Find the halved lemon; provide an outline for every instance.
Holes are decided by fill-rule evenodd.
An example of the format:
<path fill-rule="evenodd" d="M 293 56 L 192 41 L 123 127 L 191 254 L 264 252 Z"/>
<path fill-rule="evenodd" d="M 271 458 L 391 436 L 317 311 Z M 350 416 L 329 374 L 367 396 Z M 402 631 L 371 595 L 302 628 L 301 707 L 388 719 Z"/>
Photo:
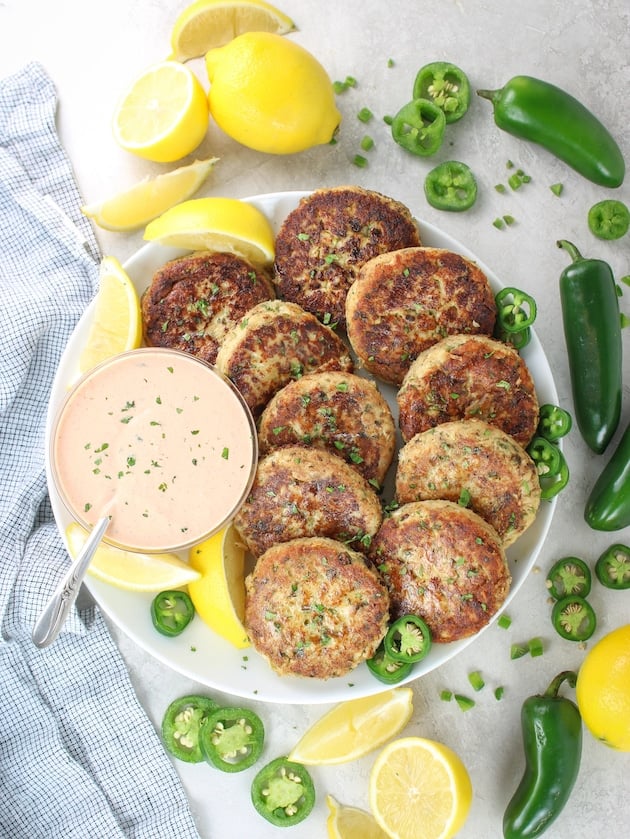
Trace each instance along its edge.
<path fill-rule="evenodd" d="M 326 800 L 330 813 L 327 820 L 327 831 L 329 839 L 388 839 L 388 835 L 382 829 L 376 821 L 372 814 L 359 808 L 342 805 L 331 795 L 327 795 Z"/>
<path fill-rule="evenodd" d="M 142 322 L 139 296 L 131 280 L 117 258 L 107 255 L 101 261 L 99 277 L 99 287 L 95 301 L 94 315 L 88 334 L 87 341 L 79 357 L 79 368 L 81 373 L 85 373 L 101 362 L 115 355 L 139 347 L 142 340 Z"/>
<path fill-rule="evenodd" d="M 101 542 L 89 566 L 88 573 L 94 578 L 122 589 L 140 592 L 158 592 L 163 590 L 180 588 L 198 579 L 200 574 L 177 556 L 171 553 L 155 554 L 147 554 L 125 551 Z M 72 523 L 65 529 L 69 552 L 72 557 L 76 557 L 88 538 L 88 532 L 77 523 Z"/>
<path fill-rule="evenodd" d="M 442 743 L 418 737 L 396 739 L 383 748 L 371 770 L 369 788 L 370 806 L 376 820 L 389 836 L 398 839 L 415 839 L 421 825 L 423 839 L 452 839 L 462 827 L 468 815 L 472 799 L 472 787 L 467 770 L 458 755 Z"/>
<path fill-rule="evenodd" d="M 413 694 L 411 688 L 396 688 L 375 695 L 346 701 L 334 707 L 311 726 L 290 753 L 289 759 L 306 765 L 337 764 L 357 759 L 374 750 L 399 733 L 410 720 L 413 710 Z"/>
<path fill-rule="evenodd" d="M 211 158 L 206 160 L 199 160 L 155 177 L 147 177 L 124 191 L 98 202 L 81 208 L 82 213 L 96 222 L 100 227 L 112 231 L 128 231 L 140 228 L 176 204 L 188 199 L 196 192 L 205 181 L 219 158 Z"/>
<path fill-rule="evenodd" d="M 247 648 L 250 644 L 243 622 L 245 607 L 244 571 L 245 557 L 245 550 L 238 540 L 236 533 L 232 525 L 228 526 L 201 543 L 191 548 L 189 552 L 189 565 L 199 573 L 199 579 L 189 584 L 188 590 L 198 615 L 211 629 L 239 649 Z"/>
<path fill-rule="evenodd" d="M 209 49 L 223 45 L 242 33 L 252 31 L 264 31 L 282 35 L 296 28 L 292 19 L 270 4 L 261 0 L 198 0 L 185 8 L 176 19 L 171 35 L 172 58 L 181 61 L 203 56 Z"/>
<path fill-rule="evenodd" d="M 166 61 L 151 66 L 140 75 L 123 95 L 115 109 L 113 120 L 113 131 L 116 142 L 124 149 L 140 157 L 156 162 L 171 162 L 183 158 L 198 147 L 208 131 L 209 111 L 206 93 L 199 80 L 191 70 L 177 61 Z"/>
<path fill-rule="evenodd" d="M 275 252 L 275 243 L 273 230 L 268 219 L 259 209 L 242 200 L 223 197 L 207 197 L 185 201 L 171 208 L 147 225 L 144 235 L 146 240 L 169 246 L 192 250 L 211 250 L 235 253 L 255 264 L 272 264 Z"/>

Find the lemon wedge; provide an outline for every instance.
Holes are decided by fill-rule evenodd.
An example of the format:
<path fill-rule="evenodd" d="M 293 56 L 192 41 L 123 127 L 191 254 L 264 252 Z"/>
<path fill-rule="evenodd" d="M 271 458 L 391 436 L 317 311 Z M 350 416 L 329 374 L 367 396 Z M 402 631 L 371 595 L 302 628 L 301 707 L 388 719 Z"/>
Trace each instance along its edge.
<path fill-rule="evenodd" d="M 327 795 L 326 800 L 330 813 L 327 820 L 327 831 L 329 839 L 388 839 L 388 835 L 382 829 L 371 814 L 361 809 L 340 804 L 332 795 Z"/>
<path fill-rule="evenodd" d="M 199 160 L 152 178 L 148 177 L 125 190 L 103 200 L 81 208 L 82 213 L 102 228 L 112 231 L 130 231 L 142 227 L 174 205 L 191 197 L 205 181 L 219 159 L 211 158 L 206 160 Z"/>
<path fill-rule="evenodd" d="M 472 800 L 472 787 L 468 773 L 459 756 L 444 744 L 418 737 L 396 739 L 383 748 L 372 767 L 369 785 L 370 806 L 376 820 L 389 836 L 395 836 L 399 839 L 412 839 L 418 835 L 418 825 L 422 825 L 422 839 L 450 839 L 456 835 L 466 821 Z"/>
<path fill-rule="evenodd" d="M 85 373 L 101 362 L 115 355 L 139 347 L 142 340 L 142 322 L 139 296 L 131 280 L 118 260 L 112 256 L 105 256 L 101 262 L 99 276 L 99 287 L 95 301 L 94 315 L 88 334 L 87 341 L 79 356 L 79 371 Z"/>
<path fill-rule="evenodd" d="M 275 250 L 274 235 L 271 225 L 266 216 L 254 206 L 238 199 L 219 197 L 207 197 L 185 201 L 171 208 L 147 225 L 144 235 L 144 239 L 164 245 L 193 250 L 210 250 L 234 253 L 255 264 L 269 265 L 273 262 Z"/>
<path fill-rule="evenodd" d="M 88 573 L 96 579 L 119 588 L 139 592 L 158 592 L 163 590 L 180 588 L 198 579 L 200 574 L 177 556 L 171 553 L 155 554 L 146 554 L 127 551 L 102 543 L 97 549 L 88 569 Z M 73 558 L 77 556 L 89 535 L 87 531 L 76 523 L 71 523 L 66 530 L 66 537 L 69 552 Z"/>
<path fill-rule="evenodd" d="M 334 707 L 310 727 L 290 753 L 289 759 L 306 765 L 337 764 L 357 759 L 369 753 L 399 733 L 409 721 L 413 711 L 411 688 L 396 688 L 375 695 L 346 701 Z"/>
<path fill-rule="evenodd" d="M 245 604 L 244 571 L 245 549 L 238 541 L 236 533 L 232 525 L 228 526 L 201 543 L 191 548 L 189 552 L 189 565 L 199 573 L 199 579 L 189 584 L 188 590 L 198 615 L 210 628 L 237 648 L 242 649 L 250 645 L 243 623 Z"/>
<path fill-rule="evenodd" d="M 113 122 L 114 138 L 120 147 L 140 157 L 156 162 L 171 162 L 183 158 L 198 147 L 208 131 L 209 108 L 205 91 L 197 77 L 184 65 L 175 61 L 165 61 L 148 68 L 135 80 L 119 101 L 114 111 Z"/>
<path fill-rule="evenodd" d="M 185 8 L 178 16 L 172 29 L 171 36 L 172 59 L 183 61 L 203 56 L 209 49 L 223 45 L 242 33 L 250 31 L 266 31 L 281 35 L 296 29 L 293 20 L 269 3 L 259 0 L 198 0 Z"/>

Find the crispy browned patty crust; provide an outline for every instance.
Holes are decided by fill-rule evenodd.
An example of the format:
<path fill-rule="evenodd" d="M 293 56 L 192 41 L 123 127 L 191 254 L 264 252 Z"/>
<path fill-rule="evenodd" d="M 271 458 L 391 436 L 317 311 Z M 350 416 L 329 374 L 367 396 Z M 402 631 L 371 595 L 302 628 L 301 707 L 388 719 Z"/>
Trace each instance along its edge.
<path fill-rule="evenodd" d="M 381 379 L 395 385 L 400 385 L 411 364 L 423 350 L 450 334 L 493 334 L 496 316 L 494 295 L 485 273 L 476 265 L 460 255 L 445 249 L 425 247 L 403 249 L 376 256 L 362 266 L 346 298 L 347 334 L 353 349 L 365 368 Z"/>
<path fill-rule="evenodd" d="M 240 392 L 256 420 L 274 394 L 292 380 L 310 372 L 328 370 L 353 371 L 353 362 L 348 347 L 334 331 L 317 320 L 315 316 L 293 303 L 275 300 L 259 304 L 248 311 L 246 315 L 226 336 L 217 355 L 216 366 L 222 373 L 230 378 Z"/>
<path fill-rule="evenodd" d="M 536 466 L 524 448 L 503 431 L 482 421 L 469 419 L 443 423 L 415 436 L 399 450 L 396 477 L 396 497 L 399 504 L 430 499 L 441 499 L 459 502 L 464 496 L 467 506 L 492 525 L 502 539 L 504 548 L 513 543 L 534 521 L 540 502 L 540 487 Z"/>
<path fill-rule="evenodd" d="M 524 360 L 513 346 L 486 336 L 453 335 L 441 340 L 421 353 L 411 366 L 398 392 L 399 424 L 403 439 L 407 441 L 416 434 L 440 423 L 452 420 L 469 418 L 480 419 L 500 428 L 526 448 L 538 426 L 539 407 L 532 376 Z"/>
<path fill-rule="evenodd" d="M 268 274 L 236 255 L 206 251 L 181 257 L 170 261 L 156 272 L 141 299 L 144 340 L 147 345 L 173 348 L 188 352 L 214 364 L 219 347 L 228 331 L 237 324 L 248 310 L 257 304 L 275 298 L 275 291 Z"/>
<path fill-rule="evenodd" d="M 382 519 L 382 508 L 376 492 L 365 479 L 339 457 L 327 451 L 300 446 L 287 446 L 273 451 L 259 461 L 252 489 L 234 520 L 235 526 L 247 547 L 256 558 L 274 544 L 305 536 L 325 536 L 349 543 L 357 549 L 365 549 L 365 543 L 377 531 Z"/>
<path fill-rule="evenodd" d="M 318 190 L 303 198 L 282 224 L 276 237 L 274 282 L 280 297 L 297 303 L 325 322 L 345 324 L 345 299 L 361 265 L 378 254 L 420 244 L 417 227 L 407 206 L 384 195 L 356 186 L 340 186 Z"/>
<path fill-rule="evenodd" d="M 369 557 L 382 575 L 390 594 L 392 619 L 411 613 L 422 617 L 428 625 L 434 642 L 449 642 L 471 636 L 485 626 L 505 601 L 512 581 L 500 537 L 492 527 L 473 511 L 451 501 L 430 500 L 402 505 L 385 519 L 370 548 Z"/>
<path fill-rule="evenodd" d="M 368 565 L 362 555 L 331 539 L 315 537 L 299 539 L 272 547 L 261 556 L 246 580 L 245 626 L 254 647 L 279 674 L 325 679 L 345 675 L 374 654 L 386 631 L 389 617 L 389 599 L 387 590 L 376 571 Z"/>
<path fill-rule="evenodd" d="M 259 447 L 261 455 L 285 445 L 298 444 L 329 450 L 343 459 L 365 477 L 381 485 L 392 461 L 395 449 L 396 435 L 395 423 L 389 405 L 372 381 L 347 372 L 330 371 L 312 373 L 291 382 L 275 395 L 264 410 L 259 423 Z"/>

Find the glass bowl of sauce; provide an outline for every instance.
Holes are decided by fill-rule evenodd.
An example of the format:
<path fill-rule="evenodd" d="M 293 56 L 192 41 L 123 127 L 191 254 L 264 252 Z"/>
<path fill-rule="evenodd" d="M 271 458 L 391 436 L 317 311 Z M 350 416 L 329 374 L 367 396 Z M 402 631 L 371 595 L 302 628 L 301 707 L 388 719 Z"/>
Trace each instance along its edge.
<path fill-rule="evenodd" d="M 77 522 L 89 530 L 100 517 L 110 515 L 112 519 L 104 540 L 117 547 L 140 552 L 176 552 L 204 540 L 227 524 L 235 515 L 250 490 L 255 475 L 258 453 L 256 427 L 249 409 L 234 385 L 211 365 L 187 353 L 163 348 L 138 348 L 111 358 L 83 376 L 64 399 L 52 427 L 49 456 L 53 482 L 65 507 Z"/>

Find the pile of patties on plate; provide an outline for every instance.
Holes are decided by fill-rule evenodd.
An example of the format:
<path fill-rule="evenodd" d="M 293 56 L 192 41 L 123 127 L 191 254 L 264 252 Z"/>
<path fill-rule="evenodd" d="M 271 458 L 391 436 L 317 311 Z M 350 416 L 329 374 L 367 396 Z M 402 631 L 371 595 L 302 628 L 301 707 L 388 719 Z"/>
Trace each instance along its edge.
<path fill-rule="evenodd" d="M 344 675 L 375 653 L 391 620 L 412 612 L 427 621 L 434 642 L 450 642 L 479 632 L 504 603 L 511 581 L 505 550 L 534 521 L 541 498 L 536 467 L 525 449 L 537 428 L 539 407 L 531 374 L 515 347 L 492 338 L 496 317 L 494 294 L 484 273 L 472 262 L 449 250 L 422 246 L 414 219 L 404 204 L 356 185 L 316 190 L 302 199 L 279 226 L 273 273 L 226 253 L 199 252 L 173 260 L 156 272 L 142 299 L 145 343 L 187 350 L 215 365 L 240 390 L 258 425 L 260 458 L 253 487 L 234 523 L 255 564 L 246 579 L 245 625 L 253 645 L 277 673 L 324 679 Z M 385 513 L 380 493 L 395 460 L 394 496 Z M 392 392 L 402 443 L 398 443 L 394 412 L 373 379 L 377 378 Z"/>

